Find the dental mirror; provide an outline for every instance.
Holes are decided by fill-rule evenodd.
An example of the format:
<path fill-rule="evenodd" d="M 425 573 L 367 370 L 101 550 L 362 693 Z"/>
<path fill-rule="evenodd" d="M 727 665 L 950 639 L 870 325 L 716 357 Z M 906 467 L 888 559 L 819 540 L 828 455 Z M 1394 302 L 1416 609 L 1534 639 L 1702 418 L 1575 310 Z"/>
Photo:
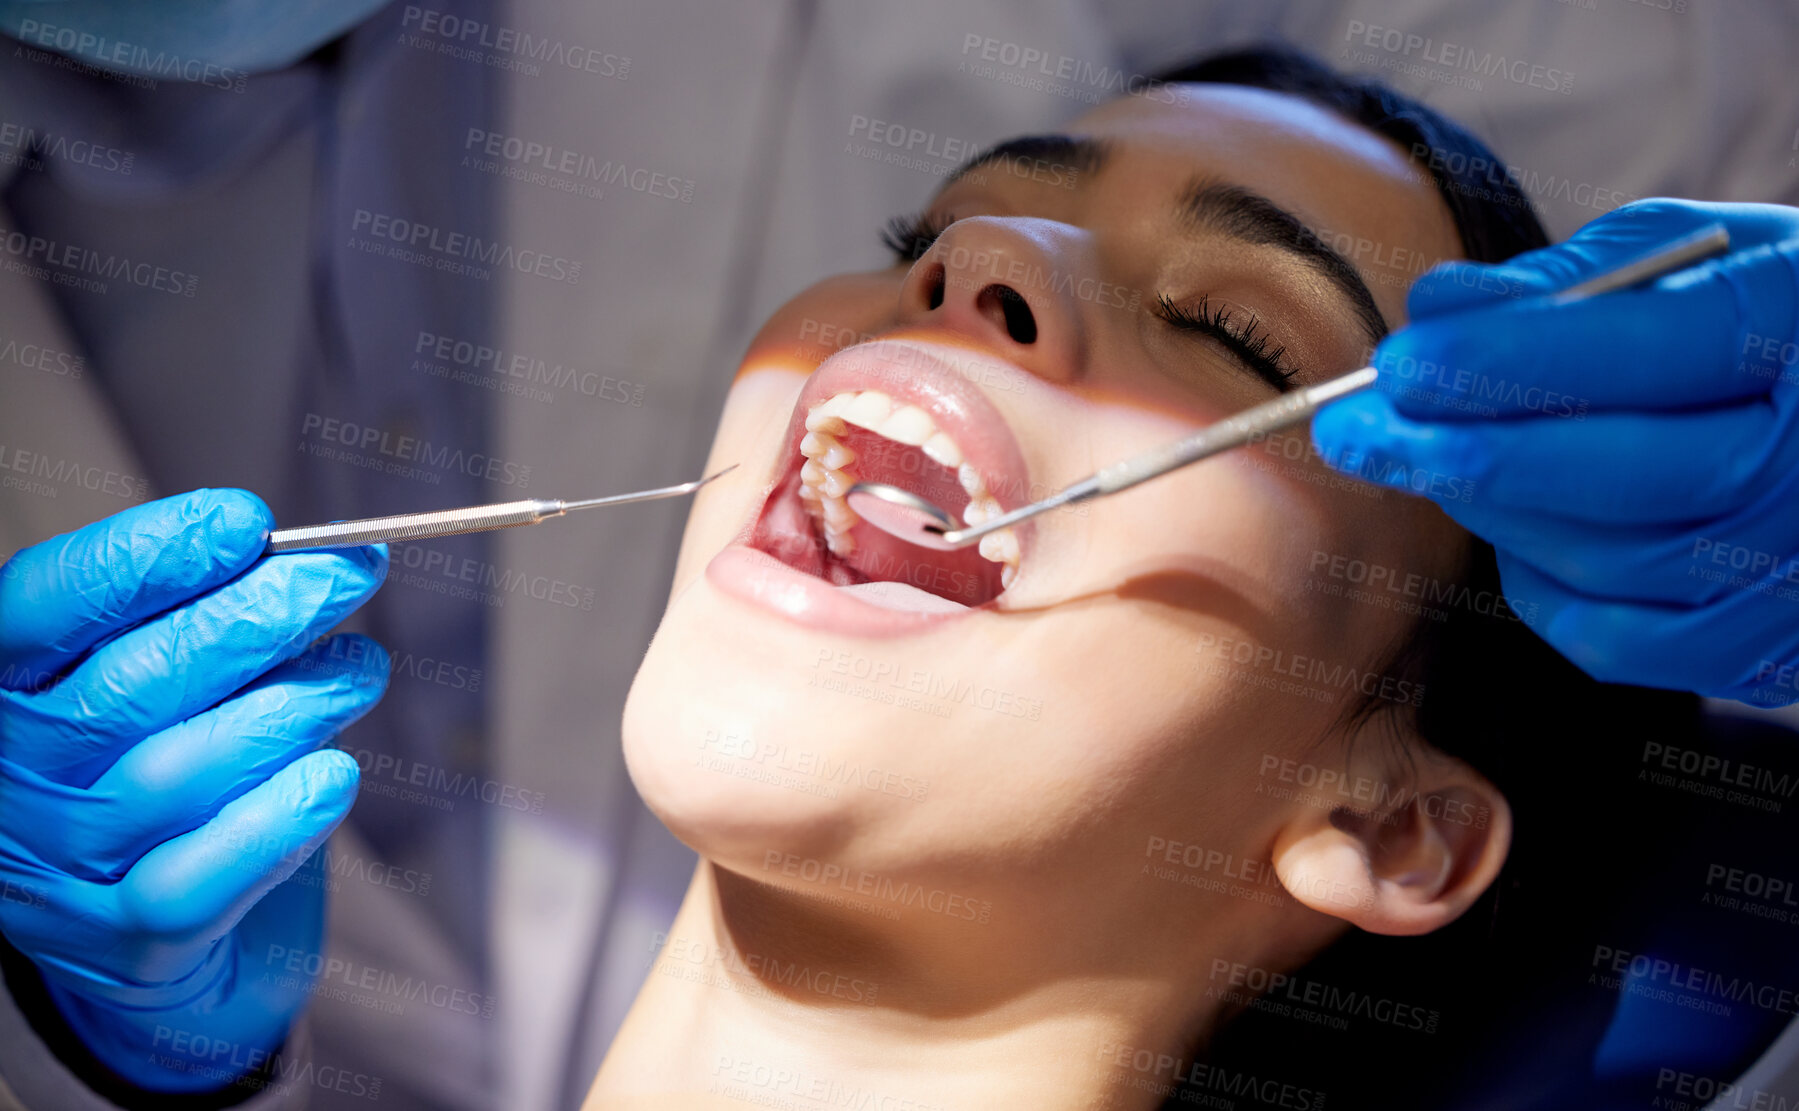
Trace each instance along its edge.
<path fill-rule="evenodd" d="M 888 534 L 915 545 L 935 550 L 953 550 L 966 545 L 947 543 L 945 535 L 959 526 L 954 518 L 928 500 L 898 487 L 882 483 L 856 483 L 847 493 L 845 500 L 860 518 Z"/>

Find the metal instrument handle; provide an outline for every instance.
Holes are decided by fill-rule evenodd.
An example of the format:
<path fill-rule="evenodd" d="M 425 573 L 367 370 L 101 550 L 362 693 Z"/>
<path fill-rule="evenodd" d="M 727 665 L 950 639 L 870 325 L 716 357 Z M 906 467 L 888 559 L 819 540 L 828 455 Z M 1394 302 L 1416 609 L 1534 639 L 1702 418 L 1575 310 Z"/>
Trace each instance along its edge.
<path fill-rule="evenodd" d="M 282 529 L 271 532 L 267 551 L 272 554 L 291 550 L 351 547 L 374 543 L 411 541 L 532 524 L 563 512 L 560 501 L 528 499 L 506 503 L 391 516 Z"/>

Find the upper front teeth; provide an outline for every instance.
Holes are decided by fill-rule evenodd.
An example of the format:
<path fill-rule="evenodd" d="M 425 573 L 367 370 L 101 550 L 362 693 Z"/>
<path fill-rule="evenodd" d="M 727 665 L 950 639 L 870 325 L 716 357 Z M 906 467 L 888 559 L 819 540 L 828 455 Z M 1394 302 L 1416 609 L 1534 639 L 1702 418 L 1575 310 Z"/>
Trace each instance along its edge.
<path fill-rule="evenodd" d="M 964 458 L 960 447 L 937 427 L 928 411 L 913 405 L 895 405 L 893 399 L 879 390 L 837 393 L 809 411 L 805 421 L 807 432 L 799 447 L 807 462 L 801 468 L 801 499 L 815 517 L 822 518 L 827 547 L 840 557 L 854 552 L 853 528 L 859 519 L 843 498 L 857 480 L 847 469 L 855 461 L 857 454 L 836 438 L 851 424 L 890 440 L 919 448 L 932 460 L 957 471 L 958 480 L 971 499 L 962 516 L 967 525 L 976 525 L 1002 512 L 1000 505 L 988 491 L 984 479 Z M 1010 527 L 984 536 L 978 549 L 983 557 L 1002 564 L 1002 587 L 1010 587 L 1020 561 L 1019 544 Z"/>

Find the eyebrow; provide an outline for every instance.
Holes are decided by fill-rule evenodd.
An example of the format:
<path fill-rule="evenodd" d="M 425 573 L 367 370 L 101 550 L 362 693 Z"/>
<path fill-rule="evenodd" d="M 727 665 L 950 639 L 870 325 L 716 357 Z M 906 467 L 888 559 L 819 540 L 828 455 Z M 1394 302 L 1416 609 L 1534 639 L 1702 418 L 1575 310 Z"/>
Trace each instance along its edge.
<path fill-rule="evenodd" d="M 1183 220 L 1198 229 L 1216 232 L 1251 245 L 1275 247 L 1290 254 L 1330 282 L 1347 298 L 1370 343 L 1378 343 L 1390 330 L 1369 289 L 1352 265 L 1298 217 L 1261 194 L 1240 186 L 1197 178 L 1183 194 L 1176 209 Z"/>
<path fill-rule="evenodd" d="M 1103 168 L 1108 152 L 1106 144 L 1100 140 L 1057 134 L 1043 134 L 1018 137 L 995 145 L 974 156 L 957 168 L 945 181 L 945 187 L 982 167 L 1005 161 L 1038 160 L 1060 166 L 1081 174 L 1093 174 Z"/>

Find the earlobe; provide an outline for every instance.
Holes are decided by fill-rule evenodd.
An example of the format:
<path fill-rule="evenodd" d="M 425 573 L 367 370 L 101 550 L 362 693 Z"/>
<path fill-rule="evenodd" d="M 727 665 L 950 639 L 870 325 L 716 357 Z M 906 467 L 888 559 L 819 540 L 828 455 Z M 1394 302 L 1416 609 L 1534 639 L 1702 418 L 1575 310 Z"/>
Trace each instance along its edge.
<path fill-rule="evenodd" d="M 1428 933 L 1455 920 L 1475 902 L 1497 876 L 1510 846 L 1511 814 L 1505 799 L 1490 782 L 1462 762 L 1440 757 L 1426 759 L 1428 781 L 1379 813 L 1344 806 L 1328 809 L 1301 805 L 1277 837 L 1273 857 L 1276 873 L 1290 894 L 1300 903 L 1374 933 L 1408 935 Z"/>

